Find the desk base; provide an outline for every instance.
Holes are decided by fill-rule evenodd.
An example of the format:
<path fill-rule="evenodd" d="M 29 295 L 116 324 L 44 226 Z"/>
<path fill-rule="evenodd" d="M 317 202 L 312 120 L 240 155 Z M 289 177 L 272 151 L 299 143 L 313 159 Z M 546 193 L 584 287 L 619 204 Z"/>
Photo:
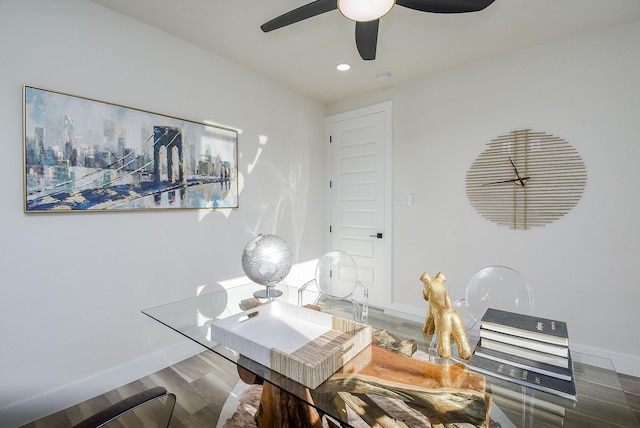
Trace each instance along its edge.
<path fill-rule="evenodd" d="M 297 428 L 301 427 L 318 428 L 323 428 L 322 419 L 316 409 L 288 393 L 268 383 L 264 383 L 259 409 L 254 417 L 258 427 L 265 428 L 277 427 L 288 428 Z M 311 397 L 307 389 L 307 400 L 311 401 Z"/>
<path fill-rule="evenodd" d="M 393 348 L 389 349 L 389 344 L 397 341 L 380 340 L 387 332 L 381 331 L 375 335 L 375 344 L 367 348 L 370 354 L 366 360 L 370 363 L 359 369 L 353 369 L 350 362 L 311 394 L 309 389 L 304 390 L 305 397 L 299 398 L 271 384 L 238 366 L 239 377 L 247 384 L 262 384 L 263 388 L 259 407 L 254 419 L 260 428 L 285 427 L 300 427 L 321 428 L 323 417 L 311 403 L 321 403 L 322 408 L 332 408 L 346 420 L 348 406 L 361 418 L 370 425 L 380 425 L 380 421 L 395 420 L 366 396 L 370 393 L 404 401 L 429 419 L 432 426 L 443 426 L 450 423 L 471 422 L 477 426 L 488 426 L 491 396 L 485 393 L 485 378 L 469 372 L 460 365 L 439 365 L 422 361 L 403 355 Z M 332 427 L 339 426 L 326 419 Z M 354 366 L 360 365 L 355 361 Z"/>

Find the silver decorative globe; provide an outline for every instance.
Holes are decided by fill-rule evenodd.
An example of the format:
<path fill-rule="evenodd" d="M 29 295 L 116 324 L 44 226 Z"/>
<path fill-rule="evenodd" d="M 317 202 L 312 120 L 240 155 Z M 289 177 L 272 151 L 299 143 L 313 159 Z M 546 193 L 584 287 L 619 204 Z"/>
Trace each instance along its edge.
<path fill-rule="evenodd" d="M 282 293 L 276 290 L 269 289 L 287 276 L 291 269 L 293 259 L 291 251 L 285 240 L 275 235 L 265 234 L 259 234 L 248 243 L 245 247 L 242 254 L 242 268 L 248 278 L 257 283 L 266 286 L 267 290 L 262 290 L 254 294 L 256 297 L 263 298 L 276 297 Z"/>

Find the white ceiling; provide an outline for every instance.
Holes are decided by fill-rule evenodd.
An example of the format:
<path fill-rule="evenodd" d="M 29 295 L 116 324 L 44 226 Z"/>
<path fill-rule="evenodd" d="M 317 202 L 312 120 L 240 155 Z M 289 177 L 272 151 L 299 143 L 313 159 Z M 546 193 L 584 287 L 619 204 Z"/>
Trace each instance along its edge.
<path fill-rule="evenodd" d="M 377 57 L 374 61 L 361 61 L 355 46 L 354 24 L 335 10 L 269 33 L 262 33 L 260 25 L 273 18 L 309 2 L 304 0 L 90 0 L 170 34 L 278 81 L 323 103 L 328 103 L 455 67 L 459 65 L 534 45 L 635 21 L 640 19 L 640 0 L 497 0 L 484 11 L 469 14 L 441 15 L 419 12 L 396 5 L 380 22 Z M 334 67 L 343 61 L 353 65 L 349 72 L 338 72 Z M 391 72 L 391 79 L 380 83 L 376 77 L 379 72 Z"/>

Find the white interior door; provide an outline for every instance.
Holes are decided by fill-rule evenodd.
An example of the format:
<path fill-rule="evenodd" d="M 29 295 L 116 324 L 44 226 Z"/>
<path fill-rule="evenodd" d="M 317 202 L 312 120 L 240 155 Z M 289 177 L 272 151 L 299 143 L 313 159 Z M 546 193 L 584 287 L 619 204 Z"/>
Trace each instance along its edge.
<path fill-rule="evenodd" d="M 391 143 L 391 103 L 387 102 L 373 106 L 329 117 L 327 123 L 331 151 L 330 180 L 330 249 L 346 251 L 354 257 L 358 266 L 358 277 L 369 290 L 369 301 L 372 306 L 389 307 L 391 303 L 391 203 L 390 163 Z"/>

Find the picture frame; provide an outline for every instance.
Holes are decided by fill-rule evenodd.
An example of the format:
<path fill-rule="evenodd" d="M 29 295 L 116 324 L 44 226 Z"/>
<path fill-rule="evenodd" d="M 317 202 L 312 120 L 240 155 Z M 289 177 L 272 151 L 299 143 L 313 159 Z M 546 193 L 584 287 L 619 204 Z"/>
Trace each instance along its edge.
<path fill-rule="evenodd" d="M 94 212 L 177 209 L 217 209 L 238 207 L 238 130 L 197 122 L 66 93 L 25 85 L 23 93 L 24 201 L 25 213 L 46 212 Z"/>

